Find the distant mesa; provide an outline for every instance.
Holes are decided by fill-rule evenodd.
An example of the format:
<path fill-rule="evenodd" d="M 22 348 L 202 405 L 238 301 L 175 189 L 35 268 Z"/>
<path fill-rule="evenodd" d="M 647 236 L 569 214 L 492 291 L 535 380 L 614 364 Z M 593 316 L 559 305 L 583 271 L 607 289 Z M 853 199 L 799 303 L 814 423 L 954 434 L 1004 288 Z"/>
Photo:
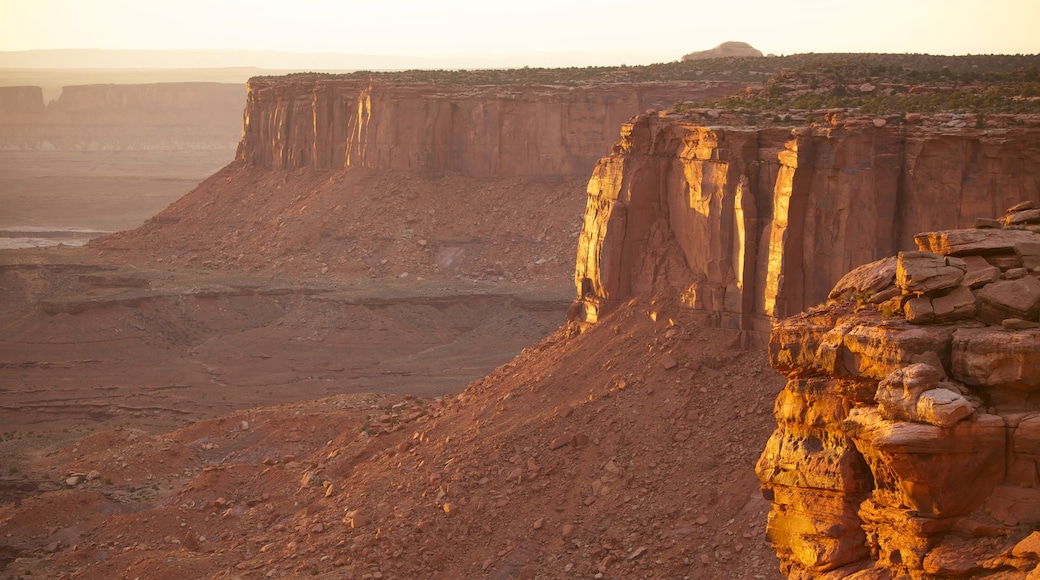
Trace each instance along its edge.
<path fill-rule="evenodd" d="M 725 42 L 711 49 L 687 54 L 682 57 L 682 61 L 700 60 L 727 57 L 764 57 L 763 53 L 745 42 L 729 41 L 731 42 Z"/>

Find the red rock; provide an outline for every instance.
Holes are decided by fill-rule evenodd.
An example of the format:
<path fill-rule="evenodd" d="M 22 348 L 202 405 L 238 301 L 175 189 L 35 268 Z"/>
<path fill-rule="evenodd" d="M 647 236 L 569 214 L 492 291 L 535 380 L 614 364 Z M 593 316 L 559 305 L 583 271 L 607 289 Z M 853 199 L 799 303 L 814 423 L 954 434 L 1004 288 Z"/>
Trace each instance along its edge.
<path fill-rule="evenodd" d="M 961 328 L 954 333 L 952 341 L 952 372 L 953 378 L 968 385 L 1025 390 L 1040 389 L 1040 330 L 1026 330 L 1014 332 L 987 328 Z"/>
<path fill-rule="evenodd" d="M 571 444 L 574 439 L 574 435 L 567 433 L 558 436 L 551 441 L 549 445 L 550 450 L 556 450 L 568 445 Z"/>
<path fill-rule="evenodd" d="M 967 265 L 960 259 L 943 256 L 934 252 L 899 252 L 898 257 L 895 284 L 905 292 L 930 294 L 959 286 L 967 271 Z"/>
<path fill-rule="evenodd" d="M 368 516 L 359 510 L 355 510 L 347 513 L 344 519 L 344 522 L 349 524 L 352 529 L 358 529 L 366 526 L 371 522 Z"/>
<path fill-rule="evenodd" d="M 674 357 L 670 354 L 666 353 L 659 358 L 659 364 L 666 370 L 671 370 L 675 368 L 678 364 Z"/>
<path fill-rule="evenodd" d="M 931 298 L 931 304 L 937 323 L 942 323 L 976 318 L 976 299 L 968 286 L 962 285 L 955 288 L 943 295 Z"/>
<path fill-rule="evenodd" d="M 1036 319 L 1040 311 L 1040 280 L 1030 277 L 1025 277 L 1014 280 L 1007 280 L 995 282 L 987 285 L 978 292 L 978 299 L 980 306 L 980 319 L 989 324 L 999 324 L 1004 318 Z"/>
<path fill-rule="evenodd" d="M 1023 557 L 1035 559 L 1040 559 L 1040 532 L 1035 531 L 1017 543 L 1012 549 L 1012 555 L 1019 557 Z"/>
<path fill-rule="evenodd" d="M 978 255 L 1002 252 L 1012 252 L 1016 244 L 1023 242 L 1036 242 L 1036 234 L 1020 230 L 999 230 L 983 229 L 981 230 L 955 230 L 932 232 L 917 234 L 914 238 L 918 246 L 922 250 L 944 255 L 957 256 L 974 254 Z"/>
<path fill-rule="evenodd" d="M 852 270 L 841 278 L 834 286 L 828 294 L 828 299 L 835 300 L 845 295 L 872 295 L 894 286 L 897 266 L 897 258 L 890 257 L 859 266 Z"/>

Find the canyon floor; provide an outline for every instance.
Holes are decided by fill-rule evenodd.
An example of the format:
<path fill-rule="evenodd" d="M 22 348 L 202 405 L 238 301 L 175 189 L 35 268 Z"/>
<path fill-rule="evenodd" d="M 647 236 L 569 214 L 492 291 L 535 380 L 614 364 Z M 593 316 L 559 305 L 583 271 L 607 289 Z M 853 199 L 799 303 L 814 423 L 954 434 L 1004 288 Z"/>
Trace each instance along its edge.
<path fill-rule="evenodd" d="M 232 159 L 234 151 L 0 151 L 0 249 L 62 244 L 80 245 L 102 233 L 134 228 L 166 207 Z"/>

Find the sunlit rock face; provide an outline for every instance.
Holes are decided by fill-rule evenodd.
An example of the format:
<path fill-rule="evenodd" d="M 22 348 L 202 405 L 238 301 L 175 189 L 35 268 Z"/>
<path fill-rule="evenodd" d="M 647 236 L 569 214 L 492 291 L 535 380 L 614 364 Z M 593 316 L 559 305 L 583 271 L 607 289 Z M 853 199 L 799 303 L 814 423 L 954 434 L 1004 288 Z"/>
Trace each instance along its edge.
<path fill-rule="evenodd" d="M 769 344 L 771 365 L 790 380 L 774 404 L 777 427 L 755 466 L 765 494 L 773 503 L 766 531 L 781 560 L 781 570 L 791 578 L 962 578 L 969 577 L 1032 578 L 1040 574 L 1040 552 L 1033 531 L 1040 523 L 1040 290 L 1040 215 L 1031 214 L 1034 202 L 1016 205 L 998 220 L 983 220 L 991 229 L 936 231 L 915 236 L 918 249 L 859 267 L 836 284 L 827 303 L 776 323 Z M 972 276 L 992 267 L 996 275 Z"/>
<path fill-rule="evenodd" d="M 826 300 L 833 285 L 852 268 L 916 247 L 913 236 L 917 231 L 971 226 L 977 218 L 989 217 L 1021 199 L 1040 201 L 1040 131 L 1035 126 L 991 131 L 888 124 L 879 128 L 868 122 L 846 127 L 710 127 L 689 122 L 676 115 L 647 114 L 626 123 L 612 155 L 599 161 L 588 186 L 588 203 L 579 244 L 575 282 L 579 300 L 573 314 L 587 321 L 655 284 L 663 284 L 689 307 L 703 311 L 708 319 L 724 327 L 769 330 L 770 320 L 786 317 Z M 957 264 L 930 283 L 943 288 L 947 278 L 966 275 L 967 264 Z M 964 304 L 950 300 L 948 317 Z"/>
<path fill-rule="evenodd" d="M 258 77 L 249 81 L 243 135 L 237 156 L 255 166 L 280 169 L 362 167 L 437 174 L 447 173 L 477 177 L 585 177 L 617 138 L 617 128 L 634 115 L 649 109 L 670 107 L 681 100 L 719 98 L 735 90 L 733 83 L 699 82 L 666 82 L 591 84 L 577 86 L 408 84 L 321 75 L 295 75 L 287 77 Z"/>

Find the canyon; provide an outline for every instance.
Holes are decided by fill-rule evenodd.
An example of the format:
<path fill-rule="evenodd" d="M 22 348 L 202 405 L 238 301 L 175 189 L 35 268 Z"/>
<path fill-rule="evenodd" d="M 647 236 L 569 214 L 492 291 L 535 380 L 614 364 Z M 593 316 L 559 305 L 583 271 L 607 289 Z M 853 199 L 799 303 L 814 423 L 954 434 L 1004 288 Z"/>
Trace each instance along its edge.
<path fill-rule="evenodd" d="M 241 111 L 245 90 L 241 84 L 208 82 L 66 85 L 55 89 L 49 86 L 0 86 L 0 247 L 9 248 L 58 245 L 80 245 L 104 233 L 137 227 L 231 160 L 241 135 Z M 21 74 L 29 80 L 59 82 L 72 73 L 26 71 Z M 118 78 L 133 80 L 132 72 L 112 73 Z"/>
<path fill-rule="evenodd" d="M 722 81 L 591 86 L 580 82 L 498 85 L 306 74 L 251 80 L 237 159 L 137 229 L 98 238 L 85 248 L 7 252 L 3 268 L 5 417 L 18 421 L 46 411 L 52 424 L 3 434 L 0 455 L 14 470 L 0 482 L 14 500 L 0 507 L 4 562 L 12 572 L 110 577 L 126 574 L 353 577 L 751 577 L 990 573 L 1023 579 L 1036 560 L 1023 540 L 1030 520 L 1010 516 L 1028 507 L 1029 439 L 1024 430 L 1013 479 L 998 478 L 996 417 L 1028 424 L 1032 407 L 1009 395 L 976 402 L 983 358 L 964 362 L 918 336 L 1034 334 L 1035 307 L 1013 313 L 1022 330 L 984 327 L 1008 319 L 1007 308 L 977 312 L 969 281 L 918 288 L 889 256 L 927 244 L 932 271 L 964 270 L 989 275 L 984 287 L 1035 280 L 1032 247 L 985 247 L 981 263 L 956 247 L 961 234 L 914 235 L 976 225 L 1011 236 L 1032 218 L 989 220 L 1020 201 L 1016 215 L 1040 202 L 1039 117 L 1021 113 L 863 114 L 845 109 L 758 114 L 695 102 L 738 90 Z M 919 461 L 966 439 L 983 439 L 961 460 L 987 484 L 963 497 L 955 468 L 936 467 L 943 480 L 918 490 Z M 941 395 L 954 402 L 954 426 L 920 428 L 923 414 L 896 406 L 901 388 L 938 410 Z M 935 443 L 893 458 L 883 440 L 888 428 Z M 89 378 L 90 395 L 40 402 L 38 393 L 74 387 L 77 373 Z M 1019 375 L 1000 379 L 1015 388 L 1035 382 L 1027 340 Z M 870 337 L 892 327 L 913 352 L 904 356 Z M 974 512 L 990 489 L 1002 493 L 999 517 Z M 964 545 L 993 555 L 977 566 L 954 557 Z M 139 356 L 163 363 L 147 373 L 132 366 Z M 917 392 L 915 371 L 928 379 L 927 397 Z M 941 371 L 960 383 L 931 381 Z M 505 334 L 500 352 L 485 351 Z"/>

